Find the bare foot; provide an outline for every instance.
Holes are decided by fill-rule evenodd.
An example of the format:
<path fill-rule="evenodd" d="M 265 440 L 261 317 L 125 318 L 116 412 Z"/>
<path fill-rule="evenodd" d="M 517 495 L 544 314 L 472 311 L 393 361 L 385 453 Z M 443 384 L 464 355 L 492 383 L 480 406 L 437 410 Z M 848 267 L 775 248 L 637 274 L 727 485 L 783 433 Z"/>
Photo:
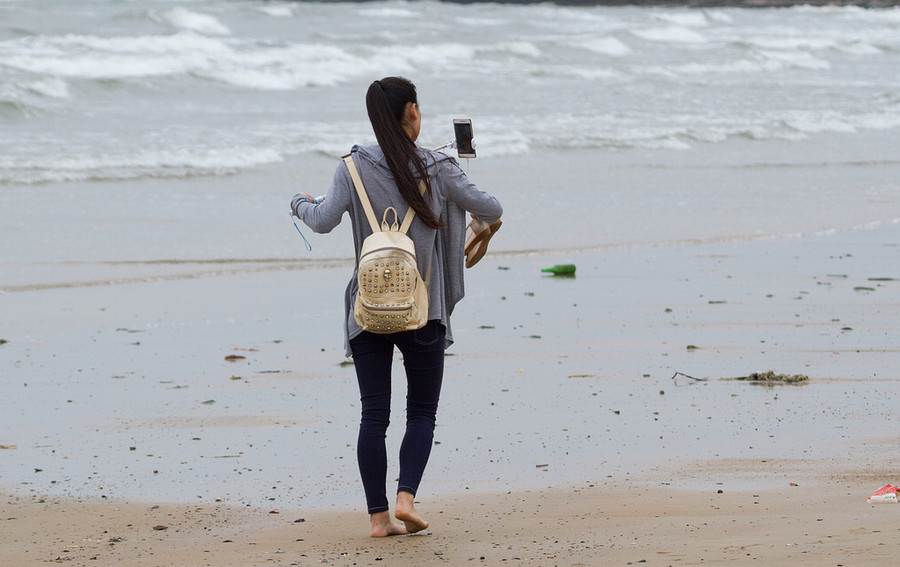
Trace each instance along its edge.
<path fill-rule="evenodd" d="M 404 526 L 396 523 L 391 518 L 389 512 L 382 512 L 370 515 L 371 529 L 371 537 L 385 537 L 395 535 L 403 535 L 409 533 Z"/>
<path fill-rule="evenodd" d="M 428 528 L 429 523 L 419 516 L 414 505 L 414 496 L 410 493 L 402 491 L 398 492 L 395 513 L 395 517 L 399 520 L 403 522 L 407 533 L 415 533 Z"/>

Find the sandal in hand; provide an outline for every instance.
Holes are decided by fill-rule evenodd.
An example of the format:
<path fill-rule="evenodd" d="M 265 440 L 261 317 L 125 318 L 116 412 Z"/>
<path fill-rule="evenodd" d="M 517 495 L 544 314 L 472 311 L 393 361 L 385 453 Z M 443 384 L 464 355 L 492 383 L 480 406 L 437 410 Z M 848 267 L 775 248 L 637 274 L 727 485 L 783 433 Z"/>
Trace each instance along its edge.
<path fill-rule="evenodd" d="M 489 225 L 483 221 L 473 216 L 472 220 L 467 227 L 464 251 L 466 258 L 465 264 L 466 268 L 470 268 L 479 262 L 486 252 L 491 238 L 500 228 L 502 224 L 502 220 L 498 220 Z"/>

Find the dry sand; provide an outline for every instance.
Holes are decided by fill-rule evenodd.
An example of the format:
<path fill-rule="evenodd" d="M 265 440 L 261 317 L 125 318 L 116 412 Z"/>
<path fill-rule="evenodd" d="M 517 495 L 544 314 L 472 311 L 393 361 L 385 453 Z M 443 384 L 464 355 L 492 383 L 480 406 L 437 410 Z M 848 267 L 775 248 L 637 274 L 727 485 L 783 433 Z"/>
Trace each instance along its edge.
<path fill-rule="evenodd" d="M 12 566 L 60 562 L 69 565 L 185 565 L 234 566 L 265 565 L 417 566 L 424 565 L 538 565 L 542 566 L 767 564 L 832 566 L 891 565 L 900 557 L 900 504 L 866 504 L 869 476 L 863 472 L 864 481 L 848 477 L 754 491 L 695 491 L 636 483 L 592 485 L 567 489 L 444 497 L 420 503 L 420 510 L 430 518 L 431 527 L 421 534 L 383 539 L 366 538 L 367 517 L 355 511 L 310 511 L 234 508 L 223 505 L 178 505 L 109 501 L 81 502 L 57 498 L 39 501 L 4 494 L 0 534 L 0 564 Z"/>

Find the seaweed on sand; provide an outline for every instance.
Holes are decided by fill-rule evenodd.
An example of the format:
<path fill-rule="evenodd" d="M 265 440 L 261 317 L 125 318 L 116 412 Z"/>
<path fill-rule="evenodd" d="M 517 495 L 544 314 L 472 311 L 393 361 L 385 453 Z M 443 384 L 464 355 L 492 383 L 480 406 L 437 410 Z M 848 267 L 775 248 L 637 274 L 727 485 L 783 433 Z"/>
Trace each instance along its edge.
<path fill-rule="evenodd" d="M 809 380 L 808 376 L 801 374 L 788 375 L 786 374 L 777 374 L 772 371 L 758 373 L 753 373 L 747 376 L 737 377 L 731 378 L 735 380 L 753 382 L 753 383 L 768 384 L 782 383 L 787 384 L 797 384 L 806 382 Z"/>
<path fill-rule="evenodd" d="M 801 374 L 787 375 L 789 374 L 777 374 L 772 371 L 753 373 L 747 376 L 724 378 L 720 378 L 720 380 L 731 380 L 742 381 L 771 386 L 777 384 L 790 384 L 794 385 L 807 383 L 809 380 L 808 376 Z M 698 378 L 679 372 L 675 372 L 671 379 L 677 381 L 680 376 L 696 382 L 707 382 L 709 378 Z"/>

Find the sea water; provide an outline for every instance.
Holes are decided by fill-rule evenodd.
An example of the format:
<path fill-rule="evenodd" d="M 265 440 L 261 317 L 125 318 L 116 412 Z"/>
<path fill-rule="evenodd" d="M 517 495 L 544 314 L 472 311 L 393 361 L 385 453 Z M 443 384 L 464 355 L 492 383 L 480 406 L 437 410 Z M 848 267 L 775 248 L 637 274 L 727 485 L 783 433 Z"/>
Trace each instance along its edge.
<path fill-rule="evenodd" d="M 366 3 L 186 0 L 39 2 L 4 0 L 0 2 L 0 259 L 7 261 L 115 261 L 183 259 L 350 257 L 346 239 L 313 239 L 314 253 L 307 254 L 287 215 L 289 197 L 301 189 L 315 195 L 325 193 L 337 160 L 354 144 L 374 143 L 362 99 L 371 80 L 389 75 L 405 75 L 417 84 L 424 118 L 419 144 L 432 149 L 451 141 L 453 117 L 473 119 L 479 157 L 463 164 L 477 184 L 496 194 L 521 222 L 508 222 L 496 250 L 575 248 L 818 232 L 888 222 L 900 217 L 895 199 L 900 117 L 900 11 L 839 7 L 760 9 L 710 9 L 478 4 L 392 1 Z M 808 209 L 822 211 L 820 221 L 809 222 Z"/>
<path fill-rule="evenodd" d="M 338 157 L 353 143 L 373 141 L 362 101 L 366 86 L 375 78 L 399 73 L 417 82 L 425 116 L 421 144 L 434 147 L 450 140 L 452 117 L 473 117 L 480 157 L 588 149 L 603 153 L 650 147 L 687 151 L 737 138 L 765 142 L 803 140 L 816 133 L 895 129 L 899 127 L 900 10 L 867 10 L 858 8 L 720 9 L 578 7 L 420 2 L 313 3 L 309 2 L 185 0 L 44 2 L 3 0 L 0 13 L 0 185 L 9 186 L 53 181 L 112 180 L 228 175 L 311 152 Z"/>

